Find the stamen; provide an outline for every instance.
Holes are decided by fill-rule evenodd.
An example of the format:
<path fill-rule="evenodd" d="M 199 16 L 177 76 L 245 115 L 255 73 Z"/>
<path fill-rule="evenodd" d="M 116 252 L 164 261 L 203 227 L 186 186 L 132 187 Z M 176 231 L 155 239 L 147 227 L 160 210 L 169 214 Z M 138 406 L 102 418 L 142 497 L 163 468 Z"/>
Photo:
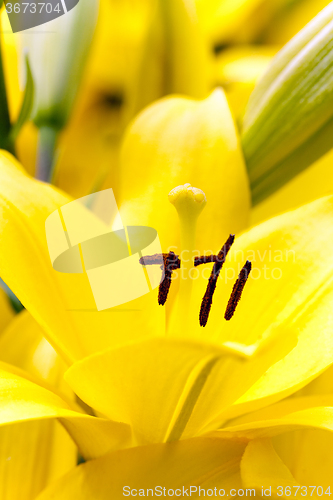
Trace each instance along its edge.
<path fill-rule="evenodd" d="M 141 257 L 139 261 L 141 265 L 145 266 L 148 265 L 161 265 L 164 263 L 164 259 L 167 254 L 156 254 L 149 256 L 145 256 Z"/>
<path fill-rule="evenodd" d="M 195 257 L 194 262 L 194 266 L 196 267 L 202 264 L 211 263 L 215 263 L 217 260 L 218 256 L 216 255 L 210 255 L 206 256 L 203 256 Z"/>
<path fill-rule="evenodd" d="M 241 298 L 242 292 L 251 271 L 253 265 L 248 260 L 240 272 L 237 280 L 235 283 L 230 297 L 228 303 L 224 316 L 226 320 L 230 320 L 233 316 L 238 303 Z"/>
<path fill-rule="evenodd" d="M 219 275 L 228 253 L 235 239 L 235 235 L 230 235 L 229 237 L 216 257 L 212 272 L 209 279 L 206 291 L 201 304 L 199 319 L 200 323 L 200 326 L 206 326 L 208 319 L 213 299 L 213 295 L 215 291 L 216 286 Z"/>
<path fill-rule="evenodd" d="M 176 269 L 180 268 L 180 261 L 179 257 L 175 253 L 171 251 L 172 252 L 160 254 L 156 254 L 149 256 L 145 256 L 141 257 L 139 261 L 141 265 L 163 265 L 163 263 L 166 268 L 167 264 L 166 261 L 168 260 L 169 263 Z"/>
<path fill-rule="evenodd" d="M 164 277 L 159 287 L 158 304 L 163 306 L 166 302 L 171 284 L 172 280 L 172 272 L 175 270 L 180 268 L 180 261 L 179 257 L 173 251 L 168 252 L 170 253 L 156 254 L 149 256 L 145 256 L 141 257 L 139 261 L 141 265 L 161 265 L 161 269 L 164 270 Z"/>

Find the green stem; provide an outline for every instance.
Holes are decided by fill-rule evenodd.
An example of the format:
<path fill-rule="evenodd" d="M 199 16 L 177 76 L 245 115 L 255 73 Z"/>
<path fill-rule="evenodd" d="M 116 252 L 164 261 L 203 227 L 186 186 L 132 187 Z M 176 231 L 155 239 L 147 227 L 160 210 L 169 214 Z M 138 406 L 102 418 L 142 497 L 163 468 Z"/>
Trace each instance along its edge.
<path fill-rule="evenodd" d="M 55 160 L 54 158 L 57 140 L 58 132 L 55 128 L 48 126 L 41 126 L 39 129 L 39 135 L 38 148 L 37 159 L 36 174 L 36 178 L 45 182 L 51 182 L 53 175 Z"/>

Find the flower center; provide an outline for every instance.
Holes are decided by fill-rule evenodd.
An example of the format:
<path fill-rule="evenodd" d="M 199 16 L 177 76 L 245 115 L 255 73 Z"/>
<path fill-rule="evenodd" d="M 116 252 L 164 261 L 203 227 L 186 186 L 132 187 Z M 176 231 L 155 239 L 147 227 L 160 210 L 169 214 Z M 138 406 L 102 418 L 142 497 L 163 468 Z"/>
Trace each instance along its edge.
<path fill-rule="evenodd" d="M 235 239 L 235 235 L 230 235 L 217 255 L 200 256 L 192 257 L 195 250 L 195 237 L 197 220 L 206 203 L 206 197 L 203 191 L 188 184 L 174 188 L 169 194 L 169 200 L 176 208 L 179 218 L 181 234 L 181 258 L 173 252 L 141 257 L 140 261 L 141 265 L 160 265 L 164 272 L 164 277 L 159 288 L 158 303 L 163 306 L 166 302 L 172 281 L 172 273 L 177 269 L 182 269 L 178 298 L 177 298 L 175 318 L 177 318 L 176 325 L 177 329 L 185 327 L 187 323 L 190 306 L 193 281 L 190 276 L 192 268 L 204 264 L 210 263 L 214 264 L 200 308 L 199 318 L 200 326 L 205 327 L 208 320 L 219 275 L 231 247 Z M 241 270 L 235 283 L 225 311 L 224 319 L 230 320 L 233 316 L 252 267 L 251 262 L 247 261 Z M 185 253 L 191 257 L 185 259 Z"/>

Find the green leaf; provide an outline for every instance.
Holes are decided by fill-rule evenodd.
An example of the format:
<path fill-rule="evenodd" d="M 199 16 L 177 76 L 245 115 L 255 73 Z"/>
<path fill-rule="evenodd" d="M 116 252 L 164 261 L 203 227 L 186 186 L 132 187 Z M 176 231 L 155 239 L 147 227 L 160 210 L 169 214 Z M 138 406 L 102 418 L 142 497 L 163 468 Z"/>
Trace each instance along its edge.
<path fill-rule="evenodd" d="M 251 185 L 253 203 L 257 204 L 283 185 L 333 147 L 333 136 L 331 132 L 333 124 L 333 3 L 333 1 L 284 47 L 273 60 L 270 67 L 251 95 L 243 122 L 242 142 Z"/>
<path fill-rule="evenodd" d="M 26 66 L 26 72 L 27 78 L 24 96 L 20 112 L 18 118 L 16 122 L 12 127 L 10 133 L 10 139 L 13 143 L 18 135 L 22 127 L 26 121 L 30 118 L 32 110 L 34 97 L 34 83 L 30 65 L 28 56 L 27 54 L 25 58 Z"/>

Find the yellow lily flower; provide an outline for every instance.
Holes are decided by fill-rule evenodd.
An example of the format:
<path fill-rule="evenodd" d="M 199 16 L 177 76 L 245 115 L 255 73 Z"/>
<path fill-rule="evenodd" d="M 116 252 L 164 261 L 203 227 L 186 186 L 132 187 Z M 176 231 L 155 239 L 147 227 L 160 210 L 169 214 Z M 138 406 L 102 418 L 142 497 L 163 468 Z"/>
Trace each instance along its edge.
<path fill-rule="evenodd" d="M 21 419 L 37 419 L 58 416 L 87 456 L 99 458 L 77 468 L 46 489 L 39 498 L 86 498 L 122 498 L 124 486 L 138 490 L 159 486 L 173 489 L 197 487 L 230 489 L 272 487 L 301 485 L 299 476 L 291 471 L 283 458 L 284 434 L 304 429 L 332 430 L 332 395 L 293 398 L 268 406 L 305 385 L 332 363 L 331 315 L 330 306 L 333 292 L 329 277 L 331 270 L 330 252 L 323 244 L 329 231 L 333 232 L 332 207 L 333 200 L 330 196 L 263 224 L 240 237 L 239 251 L 266 249 L 268 240 L 279 250 L 288 249 L 296 252 L 296 261 L 281 263 L 282 281 L 266 284 L 266 295 L 259 302 L 258 281 L 251 280 L 237 316 L 243 324 L 242 330 L 220 327 L 220 338 L 215 340 L 204 332 L 205 338 L 198 342 L 169 337 L 135 342 L 92 355 L 73 364 L 66 374 L 66 379 L 77 394 L 100 414 L 106 416 L 93 419 L 78 413 L 48 387 L 8 366 L 2 366 L 2 383 L 11 390 L 12 398 L 10 408 L 6 397 L 1 398 L 2 424 L 9 424 Z M 251 312 L 261 318 L 257 330 L 251 327 Z M 271 260 L 270 256 L 261 254 L 263 262 L 256 264 L 261 271 Z M 271 301 L 278 289 L 283 300 L 278 303 Z M 118 450 L 101 457 L 116 444 Z M 94 424 L 94 446 L 89 438 Z M 274 310 L 275 325 L 271 324 L 272 313 L 268 305 Z M 242 344 L 256 349 L 239 349 Z M 274 445 L 268 440 L 274 436 Z M 235 265 L 231 260 L 227 267 Z M 131 441 L 129 428 L 133 432 Z"/>
<path fill-rule="evenodd" d="M 69 202 L 70 198 L 54 188 L 30 179 L 10 155 L 2 152 L 0 174 L 1 235 L 0 274 L 30 312 L 18 317 L 23 332 L 36 329 L 31 313 L 61 357 L 70 366 L 66 378 L 75 393 L 100 416 L 90 417 L 51 384 L 12 366 L 0 363 L 0 423 L 15 436 L 15 426 L 28 423 L 39 428 L 40 421 L 52 425 L 58 418 L 90 463 L 77 468 L 43 493 L 41 498 L 122 498 L 124 485 L 147 488 L 161 484 L 173 488 L 193 486 L 231 488 L 249 487 L 259 489 L 261 483 L 275 487 L 298 479 L 278 454 L 278 445 L 262 438 L 306 428 L 330 430 L 332 398 L 298 400 L 286 408 L 279 402 L 312 381 L 332 363 L 331 314 L 331 253 L 325 242 L 333 234 L 332 197 L 325 198 L 268 222 L 238 237 L 221 274 L 206 328 L 199 327 L 198 316 L 207 281 L 200 273 L 190 289 L 182 279 L 173 285 L 166 311 L 157 304 L 156 292 L 151 293 L 117 309 L 97 314 L 83 275 L 56 274 L 52 269 L 45 240 L 45 220 L 54 211 Z M 248 182 L 236 132 L 223 92 L 217 91 L 202 102 L 175 97 L 162 100 L 140 114 L 127 132 L 122 152 L 122 167 L 118 190 L 122 216 L 127 224 L 146 224 L 158 228 L 164 251 L 168 248 L 217 252 L 231 230 L 240 232 L 246 228 L 249 209 Z M 177 193 L 188 195 L 191 206 L 204 198 L 201 192 L 188 188 L 187 181 L 204 190 L 208 202 L 197 222 L 197 236 L 191 216 L 185 223 L 180 212 L 181 233 L 179 237 L 174 208 L 166 201 L 169 190 L 183 184 L 171 197 L 177 207 Z M 253 270 L 234 318 L 229 322 L 224 322 L 220 304 L 227 304 L 233 283 L 246 259 L 253 260 Z M 37 484 L 34 494 L 48 483 L 43 475 L 43 482 Z M 269 474 L 271 466 L 276 471 L 275 484 Z M 272 413 L 263 413 L 272 404 Z"/>

